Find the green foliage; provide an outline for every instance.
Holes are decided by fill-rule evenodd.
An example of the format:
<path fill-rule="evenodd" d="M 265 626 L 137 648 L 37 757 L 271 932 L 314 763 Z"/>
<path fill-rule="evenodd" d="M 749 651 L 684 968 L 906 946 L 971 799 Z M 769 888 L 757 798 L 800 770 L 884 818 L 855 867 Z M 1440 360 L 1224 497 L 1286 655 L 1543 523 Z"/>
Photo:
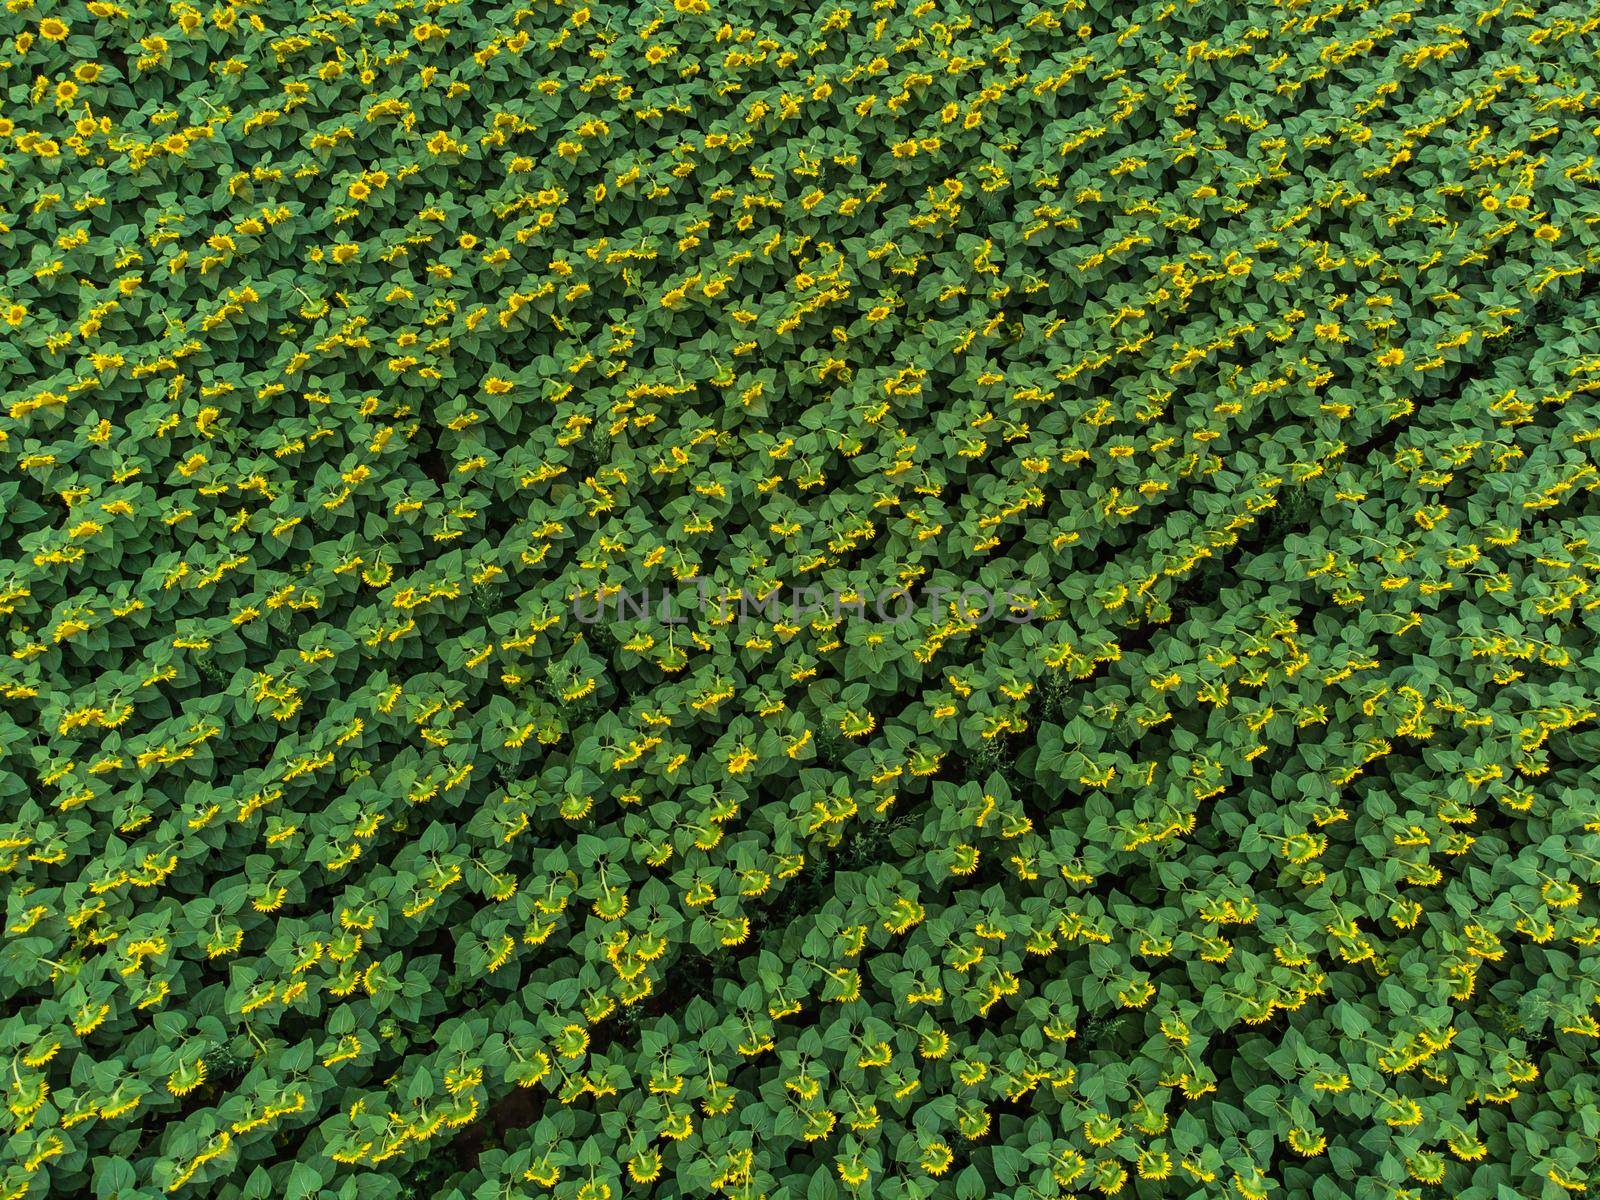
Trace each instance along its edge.
<path fill-rule="evenodd" d="M 0 1198 L 260 1200 L 1061 1197 L 1558 1200 L 1596 1182 L 1600 976 L 1599 599 L 1599 18 L 1582 4 L 829 0 L 248 3 L 13 0 L 0 17 L 0 615 L 7 653 L 0 668 Z M 699 604 L 585 620 L 616 596 L 805 590 L 851 602 L 903 592 L 906 620 Z M 1029 598 L 1026 612 L 975 613 L 962 588 Z"/>

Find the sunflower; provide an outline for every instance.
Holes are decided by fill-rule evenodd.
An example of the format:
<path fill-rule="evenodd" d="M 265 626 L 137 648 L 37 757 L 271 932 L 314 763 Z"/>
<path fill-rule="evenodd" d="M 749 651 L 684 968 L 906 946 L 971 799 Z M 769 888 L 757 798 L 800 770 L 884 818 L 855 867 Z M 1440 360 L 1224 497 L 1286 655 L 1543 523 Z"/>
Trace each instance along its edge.
<path fill-rule="evenodd" d="M 629 1176 L 635 1183 L 644 1184 L 653 1182 L 660 1176 L 663 1166 L 662 1157 L 658 1150 L 651 1148 L 629 1159 L 627 1166 Z"/>
<path fill-rule="evenodd" d="M 182 1097 L 188 1095 L 206 1081 L 207 1069 L 203 1058 L 197 1058 L 192 1065 L 181 1064 L 167 1079 L 166 1088 L 174 1097 Z"/>
<path fill-rule="evenodd" d="M 927 1143 L 923 1147 L 919 1163 L 924 1172 L 936 1178 L 945 1174 L 953 1163 L 954 1155 L 950 1146 L 942 1140 L 936 1139 Z"/>

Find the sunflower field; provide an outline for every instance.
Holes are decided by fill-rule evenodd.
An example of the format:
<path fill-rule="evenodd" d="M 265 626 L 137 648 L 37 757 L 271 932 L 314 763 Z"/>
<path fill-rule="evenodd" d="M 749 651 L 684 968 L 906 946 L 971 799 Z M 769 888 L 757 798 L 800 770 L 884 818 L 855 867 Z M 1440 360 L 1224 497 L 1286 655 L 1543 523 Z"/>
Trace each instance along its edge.
<path fill-rule="evenodd" d="M 0 1200 L 678 1200 L 952 1200 L 1123 1197 L 1258 1200 L 1564 1200 L 1600 1190 L 1600 8 L 1568 0 L 4 0 L 0 36 Z"/>

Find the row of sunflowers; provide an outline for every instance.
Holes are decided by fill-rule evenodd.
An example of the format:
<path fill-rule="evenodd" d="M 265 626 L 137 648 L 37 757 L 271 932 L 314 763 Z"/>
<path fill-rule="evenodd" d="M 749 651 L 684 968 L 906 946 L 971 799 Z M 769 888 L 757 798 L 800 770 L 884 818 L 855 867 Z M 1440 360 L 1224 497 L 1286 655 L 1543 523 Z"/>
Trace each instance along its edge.
<path fill-rule="evenodd" d="M 1051 0 L 512 0 L 9 0 L 0 14 L 0 698 L 0 1198 L 952 1200 L 1102 1196 L 1308 1200 L 1565 1200 L 1600 1182 L 1600 495 L 1600 15 L 1575 0 Z"/>

